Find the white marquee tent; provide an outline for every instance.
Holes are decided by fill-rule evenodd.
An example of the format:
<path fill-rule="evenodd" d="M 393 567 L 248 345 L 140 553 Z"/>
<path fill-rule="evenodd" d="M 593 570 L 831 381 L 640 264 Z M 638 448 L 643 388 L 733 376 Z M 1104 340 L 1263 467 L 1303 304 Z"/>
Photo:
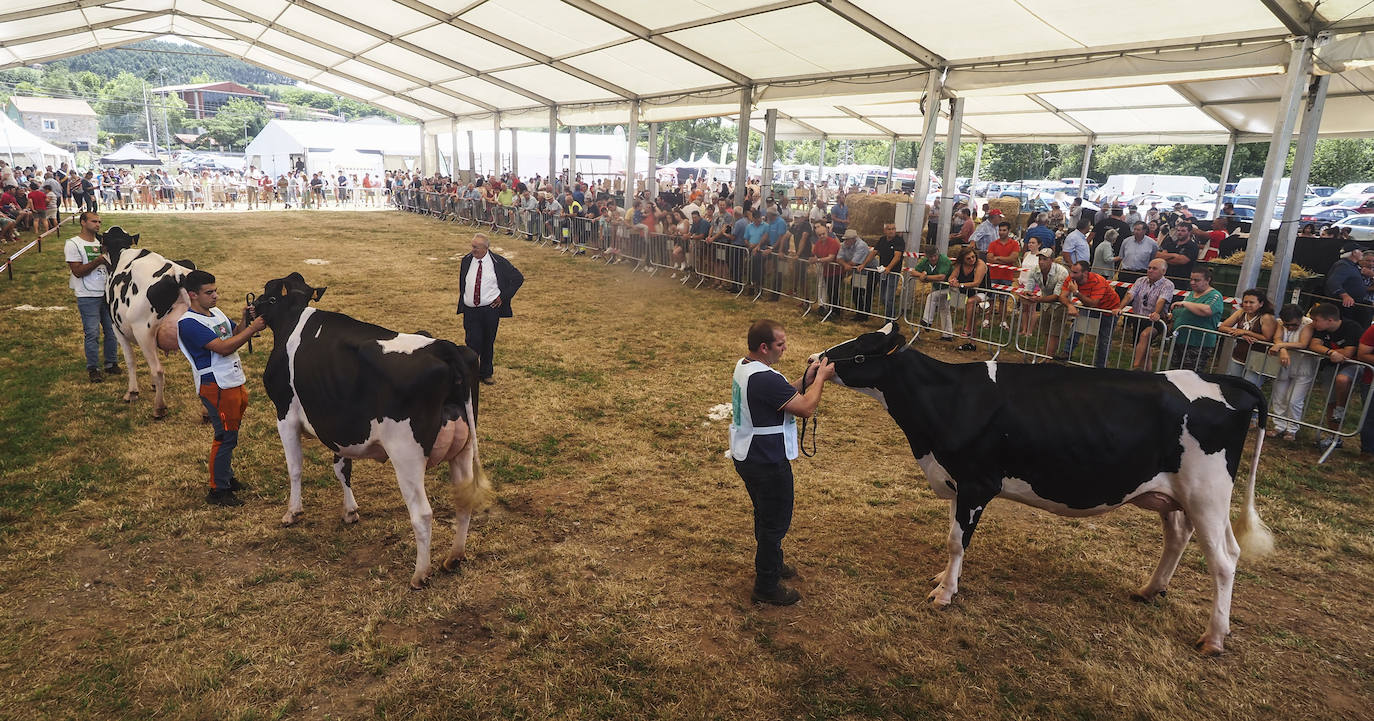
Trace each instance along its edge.
<path fill-rule="evenodd" d="M 349 122 L 274 120 L 267 124 L 245 149 L 245 162 L 276 176 L 293 169 L 297 160 L 303 161 L 308 172 L 331 172 L 341 167 L 353 171 L 375 173 L 383 169 L 406 169 L 418 160 L 420 148 L 419 126 L 367 120 Z"/>
<path fill-rule="evenodd" d="M 0 112 L 0 158 L 14 166 L 22 167 L 33 165 L 42 168 L 50 165 L 57 168 L 63 160 L 70 163 L 74 160 L 72 153 L 45 141 L 21 127 L 6 115 Z"/>
<path fill-rule="evenodd" d="M 984 0 L 976 6 L 904 0 L 685 0 L 650 4 L 636 0 L 191 0 L 10 0 L 0 12 L 0 69 L 29 64 L 171 34 L 425 123 L 420 169 L 435 169 L 445 136 L 454 156 L 463 130 L 625 124 L 634 140 L 640 124 L 679 119 L 732 115 L 772 139 L 806 137 L 974 140 L 981 142 L 1120 142 L 1272 143 L 1256 223 L 1266 225 L 1292 136 L 1301 128 L 1297 165 L 1309 162 L 1315 138 L 1374 136 L 1374 2 L 1364 0 L 1155 0 L 1147 5 L 1057 0 Z M 1250 253 L 1241 281 L 1257 276 L 1259 253 Z M 922 142 L 920 176 L 929 165 L 931 142 Z M 980 23 L 975 30 L 952 33 L 972 18 Z"/>

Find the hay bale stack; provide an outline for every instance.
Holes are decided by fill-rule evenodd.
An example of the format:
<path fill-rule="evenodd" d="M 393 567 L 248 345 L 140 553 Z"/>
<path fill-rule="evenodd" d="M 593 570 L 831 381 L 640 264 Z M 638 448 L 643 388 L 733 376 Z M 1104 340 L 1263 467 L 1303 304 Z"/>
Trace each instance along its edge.
<path fill-rule="evenodd" d="M 1013 234 L 1020 235 L 1020 229 L 1024 227 L 1024 223 L 1020 221 L 1021 215 L 1021 208 L 1020 201 L 1015 198 L 996 198 L 988 200 L 989 212 L 993 209 L 1000 210 L 1005 220 L 1013 225 L 1012 230 Z"/>
<path fill-rule="evenodd" d="M 896 194 L 869 195 L 865 194 L 853 194 L 846 196 L 846 203 L 849 208 L 849 226 L 865 238 L 871 238 L 881 235 L 884 224 L 894 222 L 900 204 L 902 212 L 908 212 L 907 204 L 908 196 Z"/>

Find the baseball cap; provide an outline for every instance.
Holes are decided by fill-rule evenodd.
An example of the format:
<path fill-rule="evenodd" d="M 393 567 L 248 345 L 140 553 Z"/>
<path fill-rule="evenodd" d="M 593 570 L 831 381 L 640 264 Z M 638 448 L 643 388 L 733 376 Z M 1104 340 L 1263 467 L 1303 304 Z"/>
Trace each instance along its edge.
<path fill-rule="evenodd" d="M 1043 257 L 1054 258 L 1054 252 L 1053 248 L 1047 247 L 1039 250 L 1037 254 Z"/>

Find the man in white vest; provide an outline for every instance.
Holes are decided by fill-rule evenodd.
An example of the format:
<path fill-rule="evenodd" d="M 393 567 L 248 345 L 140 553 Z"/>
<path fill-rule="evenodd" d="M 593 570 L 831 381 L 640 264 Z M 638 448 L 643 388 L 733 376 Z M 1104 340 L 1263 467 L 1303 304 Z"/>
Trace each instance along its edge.
<path fill-rule="evenodd" d="M 189 308 L 178 322 L 178 340 L 181 351 L 191 363 L 193 380 L 214 429 L 214 437 L 209 457 L 210 490 L 206 500 L 210 505 L 237 506 L 244 504 L 233 492 L 245 488 L 235 478 L 231 467 L 232 453 L 237 444 L 239 427 L 248 400 L 244 386 L 246 379 L 236 350 L 267 325 L 263 318 L 255 317 L 248 325 L 236 330 L 232 321 L 217 307 L 218 293 L 214 276 L 202 270 L 193 270 L 181 281 L 189 300 Z"/>
<path fill-rule="evenodd" d="M 834 375 L 833 363 L 823 360 L 813 363 L 797 381 L 789 383 L 782 374 L 772 368 L 786 351 L 786 335 L 781 324 L 767 319 L 756 321 L 748 330 L 749 353 L 735 364 L 732 388 L 733 415 L 730 430 L 730 452 L 736 468 L 749 493 L 754 511 L 754 529 L 757 546 L 755 561 L 756 579 L 751 597 L 753 601 L 781 605 L 791 605 L 800 600 L 800 594 L 779 581 L 796 577 L 796 569 L 784 563 L 781 543 L 790 526 L 793 504 L 793 476 L 790 462 L 799 453 L 795 417 L 809 418 L 817 408 L 825 381 Z"/>

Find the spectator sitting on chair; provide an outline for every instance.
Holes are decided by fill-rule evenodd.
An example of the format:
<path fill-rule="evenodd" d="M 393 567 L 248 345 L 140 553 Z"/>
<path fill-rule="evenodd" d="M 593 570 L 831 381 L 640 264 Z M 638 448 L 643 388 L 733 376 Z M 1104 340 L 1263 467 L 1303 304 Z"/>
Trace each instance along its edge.
<path fill-rule="evenodd" d="M 914 267 L 907 270 L 907 274 L 918 281 L 932 284 L 932 288 L 926 297 L 922 317 L 923 324 L 928 327 L 932 326 L 938 312 L 940 323 L 939 327 L 942 333 L 938 340 L 945 341 L 952 340 L 952 323 L 950 307 L 950 300 L 952 292 L 945 283 L 950 276 L 953 266 L 951 259 L 946 255 L 939 253 L 934 243 L 924 247 L 922 257 Z"/>
<path fill-rule="evenodd" d="M 1354 382 L 1360 374 L 1361 366 L 1345 363 L 1357 357 L 1358 347 L 1365 327 L 1354 321 L 1343 317 L 1337 307 L 1330 303 L 1319 303 L 1309 311 L 1314 332 L 1309 347 L 1311 351 L 1325 356 L 1326 360 L 1336 365 L 1336 371 L 1329 403 L 1324 414 L 1324 426 L 1334 431 L 1339 431 Z M 1316 442 L 1323 448 L 1333 443 L 1338 448 L 1342 446 L 1342 439 L 1336 435 L 1321 434 Z"/>
<path fill-rule="evenodd" d="M 1210 332 L 1199 332 L 1191 329 L 1215 331 L 1219 326 L 1224 308 L 1223 295 L 1210 285 L 1212 278 L 1212 269 L 1206 266 L 1192 270 L 1189 277 L 1190 291 L 1172 307 L 1173 328 L 1176 339 L 1170 362 L 1172 368 L 1180 368 L 1202 372 L 1211 372 L 1211 362 L 1218 336 Z"/>
<path fill-rule="evenodd" d="M 1113 313 L 1119 315 L 1129 307 L 1137 315 L 1147 316 L 1147 320 L 1136 319 L 1130 327 L 1135 339 L 1132 370 L 1145 370 L 1149 348 L 1153 340 L 1167 332 L 1162 319 L 1165 315 L 1175 291 L 1174 284 L 1165 277 L 1167 265 L 1161 258 L 1149 261 L 1145 275 L 1135 281 Z"/>
<path fill-rule="evenodd" d="M 1279 310 L 1279 325 L 1268 353 L 1277 356 L 1280 368 L 1271 390 L 1270 417 L 1274 419 L 1274 426 L 1265 432 L 1267 436 L 1274 437 L 1282 433 L 1285 440 L 1294 441 L 1300 428 L 1299 423 L 1283 418 L 1298 419 L 1303 417 L 1307 396 L 1315 377 L 1317 359 L 1306 353 L 1299 352 L 1309 349 L 1313 334 L 1312 319 L 1304 315 L 1298 304 L 1287 304 Z"/>
<path fill-rule="evenodd" d="M 1038 308 L 1039 314 L 1039 328 L 1047 332 L 1048 341 L 1043 353 L 1051 357 L 1057 354 L 1058 346 L 1065 315 L 1065 308 L 1061 301 L 1061 295 L 1069 276 L 1067 268 L 1055 262 L 1053 248 L 1041 248 L 1037 257 L 1038 268 L 1029 275 L 1029 285 L 1017 296 L 1033 309 Z"/>
<path fill-rule="evenodd" d="M 1065 284 L 1061 299 L 1067 316 L 1075 319 L 1075 329 L 1071 334 L 1064 350 L 1055 356 L 1055 360 L 1068 360 L 1078 340 L 1096 315 L 1098 327 L 1094 366 L 1105 368 L 1116 317 L 1113 312 L 1120 304 L 1120 297 L 1103 276 L 1090 270 L 1089 264 L 1079 260 L 1070 269 L 1070 279 Z M 1077 300 L 1082 307 L 1096 309 L 1100 311 L 1084 314 L 1071 300 Z M 1089 316 L 1084 323 L 1079 323 L 1078 319 L 1081 314 Z M 1079 325 L 1085 326 L 1083 330 L 1077 329 Z M 1107 232 L 1114 232 L 1114 228 Z"/>
<path fill-rule="evenodd" d="M 963 334 L 966 338 L 973 338 L 978 306 L 987 300 L 987 292 L 991 287 L 987 263 L 980 258 L 975 247 L 971 245 L 965 245 L 955 258 L 949 280 L 950 290 L 965 296 L 965 326 Z M 957 347 L 956 350 L 965 351 L 976 350 L 976 346 L 969 340 Z"/>
<path fill-rule="evenodd" d="M 1250 360 L 1252 351 L 1262 357 L 1267 349 L 1267 344 L 1273 339 L 1277 325 L 1274 314 L 1274 307 L 1263 288 L 1251 288 L 1242 294 L 1241 308 L 1220 324 L 1219 330 L 1236 338 L 1227 370 L 1228 374 L 1242 377 L 1258 386 L 1264 381 L 1257 370 L 1252 370 Z"/>

